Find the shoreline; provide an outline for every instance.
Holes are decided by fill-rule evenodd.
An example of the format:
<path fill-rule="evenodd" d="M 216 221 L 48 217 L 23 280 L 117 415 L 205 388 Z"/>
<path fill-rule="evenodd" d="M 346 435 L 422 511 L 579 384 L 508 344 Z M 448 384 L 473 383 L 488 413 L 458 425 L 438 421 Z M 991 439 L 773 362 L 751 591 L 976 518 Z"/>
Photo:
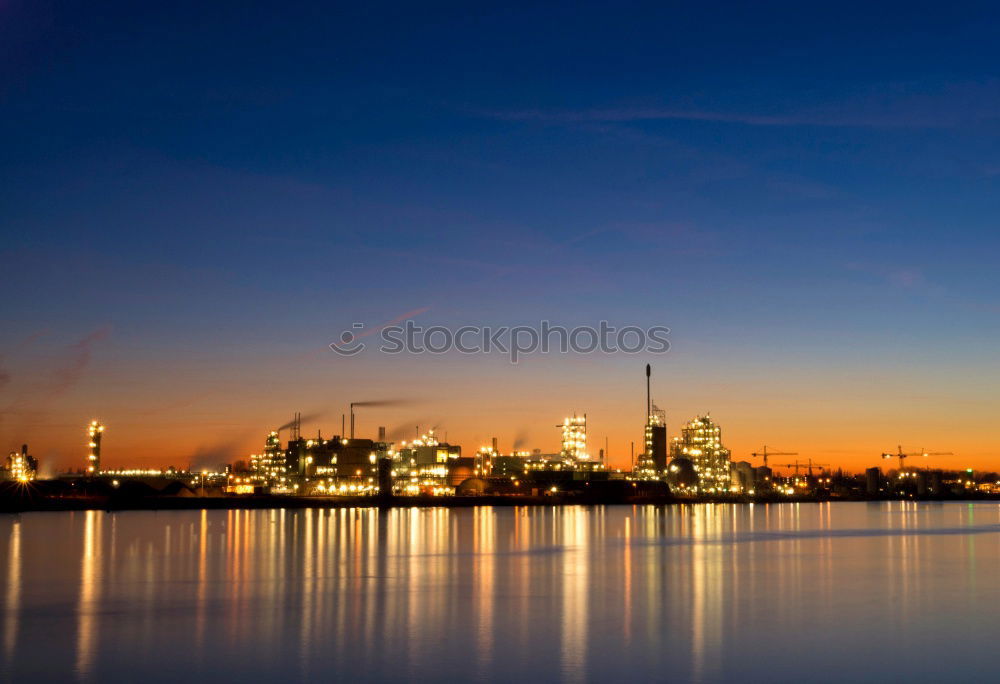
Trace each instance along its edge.
<path fill-rule="evenodd" d="M 102 497 L 58 497 L 29 500 L 0 499 L 0 513 L 13 514 L 36 512 L 63 512 L 93 510 L 116 511 L 235 510 L 374 508 L 465 508 L 487 506 L 511 507 L 522 506 L 678 505 L 705 504 L 756 504 L 908 501 L 926 503 L 1000 501 L 1000 496 L 946 497 L 795 497 L 681 498 L 670 496 L 605 497 L 557 496 L 511 496 L 495 495 L 447 497 L 325 497 L 258 495 L 254 496 L 158 497 L 130 498 Z"/>

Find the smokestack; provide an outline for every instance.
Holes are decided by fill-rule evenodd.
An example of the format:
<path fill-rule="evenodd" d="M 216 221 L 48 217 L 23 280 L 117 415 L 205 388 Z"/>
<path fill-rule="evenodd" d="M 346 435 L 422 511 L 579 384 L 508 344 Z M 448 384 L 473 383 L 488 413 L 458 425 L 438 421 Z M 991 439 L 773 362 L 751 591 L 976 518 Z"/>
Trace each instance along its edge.
<path fill-rule="evenodd" d="M 651 367 L 649 363 L 646 366 L 647 392 L 647 417 L 646 422 L 648 423 L 651 412 L 651 402 L 650 385 Z"/>
<path fill-rule="evenodd" d="M 386 442 L 386 428 L 383 426 L 379 426 L 378 431 L 378 442 Z"/>
<path fill-rule="evenodd" d="M 498 453 L 498 442 L 497 437 L 493 437 L 492 440 L 492 449 L 494 453 Z"/>
<path fill-rule="evenodd" d="M 350 403 L 350 439 L 354 440 L 355 434 L 355 426 L 354 403 Z"/>
<path fill-rule="evenodd" d="M 26 444 L 22 444 L 21 448 L 21 452 L 22 456 L 26 456 L 28 452 L 28 445 Z"/>

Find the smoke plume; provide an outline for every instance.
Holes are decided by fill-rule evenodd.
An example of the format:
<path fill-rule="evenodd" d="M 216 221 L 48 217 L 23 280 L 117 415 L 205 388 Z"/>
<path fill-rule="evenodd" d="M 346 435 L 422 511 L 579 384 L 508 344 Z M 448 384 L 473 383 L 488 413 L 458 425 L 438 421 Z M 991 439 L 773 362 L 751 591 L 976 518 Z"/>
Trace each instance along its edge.
<path fill-rule="evenodd" d="M 355 408 L 360 407 L 382 407 L 403 406 L 412 403 L 408 400 L 402 399 L 392 399 L 388 400 L 380 400 L 356 402 L 352 402 L 352 404 Z"/>
<path fill-rule="evenodd" d="M 54 399 L 64 394 L 74 387 L 79 381 L 92 358 L 92 346 L 97 342 L 102 341 L 107 338 L 110 332 L 110 326 L 104 326 L 92 332 L 81 340 L 71 346 L 63 365 L 53 372 L 51 384 L 47 387 L 46 399 Z"/>
<path fill-rule="evenodd" d="M 301 414 L 299 419 L 300 423 L 316 420 L 322 418 L 330 412 L 328 411 L 318 411 L 306 414 Z M 275 430 L 279 431 L 291 428 L 295 423 L 295 418 L 283 424 Z"/>
<path fill-rule="evenodd" d="M 239 444 L 235 442 L 224 442 L 220 443 L 199 446 L 189 459 L 191 469 L 197 471 L 205 469 L 214 469 L 223 464 L 231 463 L 240 457 Z"/>

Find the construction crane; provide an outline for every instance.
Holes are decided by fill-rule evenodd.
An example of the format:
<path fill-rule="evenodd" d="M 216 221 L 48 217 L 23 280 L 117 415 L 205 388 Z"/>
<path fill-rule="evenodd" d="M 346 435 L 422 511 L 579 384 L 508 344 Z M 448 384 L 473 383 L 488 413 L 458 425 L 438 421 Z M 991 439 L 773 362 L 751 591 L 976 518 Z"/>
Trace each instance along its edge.
<path fill-rule="evenodd" d="M 929 456 L 942 456 L 955 455 L 951 452 L 926 452 L 921 448 L 920 452 L 906 453 L 902 452 L 902 447 L 898 444 L 896 453 L 890 453 L 888 452 L 882 453 L 882 459 L 887 459 L 898 458 L 899 462 L 899 470 L 902 471 L 904 466 L 904 462 L 906 458 L 914 456 L 928 457 Z"/>
<path fill-rule="evenodd" d="M 829 467 L 829 464 L 821 463 L 814 463 L 811 458 L 806 461 L 808 462 L 800 463 L 797 459 L 794 463 L 784 464 L 775 464 L 779 467 L 795 468 L 794 469 L 795 476 L 798 477 L 798 472 L 800 467 L 807 468 L 807 474 L 810 478 L 813 475 L 812 470 L 813 467 Z"/>
<path fill-rule="evenodd" d="M 751 457 L 763 457 L 763 463 L 764 467 L 768 467 L 768 456 L 779 456 L 798 455 L 798 452 L 768 452 L 766 444 L 761 453 L 752 453 Z"/>

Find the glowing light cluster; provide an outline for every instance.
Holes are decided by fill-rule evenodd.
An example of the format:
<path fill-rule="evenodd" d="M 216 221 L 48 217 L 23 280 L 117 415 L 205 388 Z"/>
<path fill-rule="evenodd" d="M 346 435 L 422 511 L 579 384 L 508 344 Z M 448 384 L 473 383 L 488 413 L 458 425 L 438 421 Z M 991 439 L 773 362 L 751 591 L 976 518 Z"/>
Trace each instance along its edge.
<path fill-rule="evenodd" d="M 695 418 L 682 428 L 682 436 L 674 439 L 671 445 L 671 458 L 686 458 L 691 461 L 698 476 L 698 492 L 712 494 L 728 492 L 731 488 L 730 459 L 730 451 L 722 446 L 720 429 L 707 415 Z"/>
<path fill-rule="evenodd" d="M 583 460 L 590 460 L 587 451 L 587 423 L 586 414 L 565 418 L 562 426 L 562 441 L 561 456 L 566 461 L 573 462 Z"/>
<path fill-rule="evenodd" d="M 27 454 L 26 445 L 21 452 L 14 452 L 10 453 L 7 459 L 6 466 L 3 470 L 3 479 L 24 483 L 32 482 L 36 478 L 37 464 L 34 458 Z"/>
<path fill-rule="evenodd" d="M 105 428 L 99 421 L 93 420 L 88 426 L 88 434 L 89 438 L 86 468 L 86 472 L 91 475 L 96 475 L 101 473 L 101 466 L 100 462 L 101 454 L 101 439 Z"/>

